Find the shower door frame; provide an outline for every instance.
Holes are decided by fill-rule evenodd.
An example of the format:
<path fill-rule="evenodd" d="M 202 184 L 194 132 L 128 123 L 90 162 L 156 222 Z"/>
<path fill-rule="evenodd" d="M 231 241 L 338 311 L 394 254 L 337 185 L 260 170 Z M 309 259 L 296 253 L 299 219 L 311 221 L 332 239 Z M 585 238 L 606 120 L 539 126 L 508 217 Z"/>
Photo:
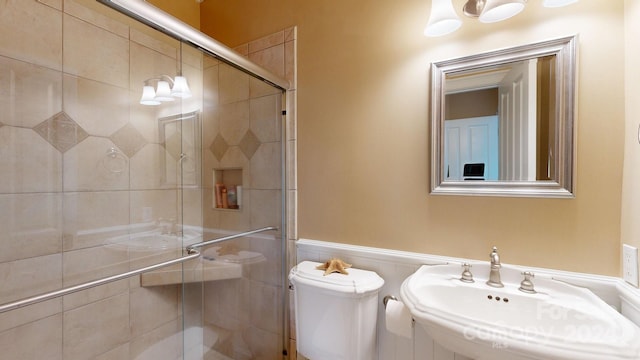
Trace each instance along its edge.
<path fill-rule="evenodd" d="M 290 82 L 242 56 L 230 48 L 174 17 L 143 1 L 131 0 L 95 0 L 182 42 L 198 48 L 204 53 L 213 57 L 282 91 L 282 115 L 281 124 L 286 124 L 287 109 L 290 105 L 290 92 L 293 88 Z M 288 229 L 287 192 L 288 192 L 287 147 L 286 126 L 281 126 L 281 210 L 280 239 L 281 243 L 282 305 L 283 312 L 282 323 L 282 354 L 284 358 L 289 358 L 289 307 L 288 280 L 287 276 L 289 259 L 287 252 Z"/>

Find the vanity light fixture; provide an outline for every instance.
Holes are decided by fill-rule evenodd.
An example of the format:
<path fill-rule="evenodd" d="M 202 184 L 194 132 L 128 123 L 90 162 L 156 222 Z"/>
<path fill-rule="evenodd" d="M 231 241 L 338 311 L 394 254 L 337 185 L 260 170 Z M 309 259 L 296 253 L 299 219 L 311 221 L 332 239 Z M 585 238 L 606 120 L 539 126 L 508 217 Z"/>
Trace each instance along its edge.
<path fill-rule="evenodd" d="M 502 21 L 512 17 L 523 11 L 528 0 L 468 0 L 463 7 L 463 12 L 467 17 L 476 18 L 483 23 L 490 23 Z M 431 12 L 428 23 L 424 31 L 425 36 L 434 37 L 445 35 L 456 31 L 462 24 L 453 7 L 452 0 L 432 0 L 431 7 Z M 544 0 L 543 6 L 551 8 L 565 6 L 576 2 L 579 0 Z"/>
<path fill-rule="evenodd" d="M 145 80 L 143 88 L 142 96 L 140 100 L 140 104 L 145 105 L 158 105 L 164 102 L 173 101 L 177 98 L 188 98 L 192 96 L 186 78 L 182 76 L 177 76 L 173 79 L 167 75 L 161 75 L 157 77 Z M 152 84 L 155 80 L 156 84 L 155 90 Z"/>

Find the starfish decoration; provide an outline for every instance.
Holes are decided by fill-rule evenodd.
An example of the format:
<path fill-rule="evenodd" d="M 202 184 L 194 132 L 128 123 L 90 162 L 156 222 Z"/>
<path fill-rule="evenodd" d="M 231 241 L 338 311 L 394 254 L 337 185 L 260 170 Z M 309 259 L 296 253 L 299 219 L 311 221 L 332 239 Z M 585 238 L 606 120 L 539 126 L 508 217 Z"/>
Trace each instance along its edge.
<path fill-rule="evenodd" d="M 335 258 L 333 258 L 322 264 L 316 267 L 316 269 L 321 270 L 325 270 L 323 276 L 330 274 L 335 272 L 343 274 L 348 275 L 346 269 L 351 267 L 353 265 L 343 262 L 345 261 Z"/>

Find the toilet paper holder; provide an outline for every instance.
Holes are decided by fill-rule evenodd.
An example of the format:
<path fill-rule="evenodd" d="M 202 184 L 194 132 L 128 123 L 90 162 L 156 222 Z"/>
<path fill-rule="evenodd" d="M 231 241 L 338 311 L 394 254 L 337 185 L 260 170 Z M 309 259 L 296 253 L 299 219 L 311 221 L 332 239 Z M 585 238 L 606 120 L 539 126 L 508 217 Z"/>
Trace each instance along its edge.
<path fill-rule="evenodd" d="M 385 307 L 386 308 L 389 300 L 393 300 L 397 301 L 398 300 L 397 297 L 396 297 L 392 295 L 386 295 L 383 299 L 383 303 Z"/>

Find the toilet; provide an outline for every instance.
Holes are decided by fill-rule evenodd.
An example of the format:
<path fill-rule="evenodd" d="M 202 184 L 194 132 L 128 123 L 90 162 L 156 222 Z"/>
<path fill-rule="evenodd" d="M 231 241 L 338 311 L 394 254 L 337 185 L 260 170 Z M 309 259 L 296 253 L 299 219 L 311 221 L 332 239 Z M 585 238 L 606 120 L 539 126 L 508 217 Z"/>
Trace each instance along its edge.
<path fill-rule="evenodd" d="M 296 340 L 298 353 L 311 360 L 375 360 L 376 348 L 376 326 L 378 303 L 378 294 L 385 281 L 375 272 L 352 268 L 347 269 L 348 275 L 337 273 L 323 275 L 324 271 L 315 268 L 322 263 L 307 261 L 303 261 L 291 270 L 289 278 L 294 287 L 294 302 L 296 318 Z"/>

